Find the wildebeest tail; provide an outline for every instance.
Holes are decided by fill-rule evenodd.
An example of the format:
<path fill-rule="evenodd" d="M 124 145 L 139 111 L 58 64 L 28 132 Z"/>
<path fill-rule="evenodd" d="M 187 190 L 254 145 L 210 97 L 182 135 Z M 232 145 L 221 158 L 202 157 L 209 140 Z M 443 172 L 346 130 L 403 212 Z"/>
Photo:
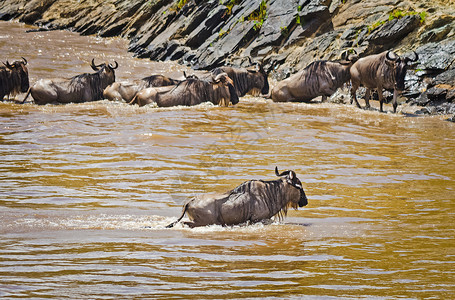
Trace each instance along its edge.
<path fill-rule="evenodd" d="M 188 202 L 184 204 L 182 213 L 180 217 L 174 222 L 173 222 L 166 226 L 166 228 L 171 228 L 175 226 L 184 216 L 186 212 L 189 202 Z"/>

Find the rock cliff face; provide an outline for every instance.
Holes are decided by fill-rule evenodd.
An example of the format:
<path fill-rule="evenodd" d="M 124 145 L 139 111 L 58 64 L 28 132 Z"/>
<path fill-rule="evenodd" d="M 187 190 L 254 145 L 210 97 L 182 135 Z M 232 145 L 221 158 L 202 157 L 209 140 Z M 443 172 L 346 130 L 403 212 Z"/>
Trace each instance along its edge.
<path fill-rule="evenodd" d="M 337 59 L 343 50 L 355 49 L 361 56 L 391 49 L 402 55 L 414 50 L 420 55 L 419 63 L 407 74 L 409 90 L 405 95 L 410 102 L 429 107 L 439 104 L 438 109 L 425 109 L 421 113 L 455 113 L 454 95 L 455 41 L 455 3 L 451 0 L 415 1 L 383 0 L 187 0 L 5 0 L 0 5 L 0 20 L 16 19 L 48 30 L 59 29 L 71 29 L 85 35 L 96 34 L 103 37 L 121 36 L 130 40 L 130 50 L 140 57 L 156 60 L 176 60 L 197 69 L 209 69 L 226 64 L 241 65 L 247 62 L 247 56 L 263 61 L 267 70 L 275 67 L 272 76 L 281 79 L 299 70 L 316 59 Z"/>

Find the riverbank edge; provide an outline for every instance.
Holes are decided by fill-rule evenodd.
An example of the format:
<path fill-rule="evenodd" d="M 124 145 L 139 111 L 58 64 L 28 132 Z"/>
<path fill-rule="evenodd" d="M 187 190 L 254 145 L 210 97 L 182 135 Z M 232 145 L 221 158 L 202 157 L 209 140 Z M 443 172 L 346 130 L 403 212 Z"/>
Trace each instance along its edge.
<path fill-rule="evenodd" d="M 241 1 L 186 1 L 180 8 L 174 1 L 164 0 L 103 1 L 97 0 L 79 2 L 60 0 L 31 1 L 17 0 L 6 0 L 0 6 L 0 19 L 5 20 L 15 19 L 28 24 L 38 26 L 38 30 L 53 30 L 62 29 L 75 31 L 83 35 L 95 34 L 102 37 L 119 36 L 130 40 L 129 50 L 139 57 L 159 61 L 174 60 L 197 69 L 209 69 L 222 64 L 245 65 L 248 56 L 263 62 L 272 77 L 278 80 L 285 78 L 317 59 L 337 59 L 341 50 L 355 49 L 360 55 L 375 53 L 386 48 L 385 37 L 397 44 L 394 48 L 400 53 L 415 51 L 420 55 L 419 63 L 407 74 L 408 91 L 403 95 L 410 106 L 423 107 L 415 111 L 419 114 L 435 114 L 454 115 L 451 120 L 455 119 L 455 106 L 452 101 L 455 97 L 455 86 L 453 75 L 440 76 L 454 68 L 455 58 L 450 51 L 455 44 L 454 16 L 450 14 L 450 6 L 443 12 L 420 1 L 409 3 L 403 0 L 398 6 L 396 1 L 374 1 L 375 5 L 384 4 L 381 9 L 368 7 L 373 1 L 363 1 L 363 11 L 353 15 L 355 9 L 359 10 L 359 1 L 354 0 L 340 1 L 297 1 L 301 5 L 293 7 L 286 1 L 244 1 L 239 5 L 234 3 Z M 388 21 L 383 19 L 392 12 L 416 12 Z M 276 29 L 278 21 L 286 25 Z M 263 20 L 253 20 L 251 16 L 258 18 Z"/>

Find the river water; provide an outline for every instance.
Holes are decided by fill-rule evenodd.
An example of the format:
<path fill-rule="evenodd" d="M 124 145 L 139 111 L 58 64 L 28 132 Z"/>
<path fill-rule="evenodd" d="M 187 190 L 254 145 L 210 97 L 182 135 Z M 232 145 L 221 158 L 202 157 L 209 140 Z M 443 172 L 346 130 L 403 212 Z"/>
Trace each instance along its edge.
<path fill-rule="evenodd" d="M 106 101 L 56 106 L 19 105 L 9 102 L 0 103 L 0 298 L 111 299 L 143 298 L 152 299 L 229 299 L 252 298 L 281 299 L 342 299 L 363 298 L 449 299 L 455 294 L 455 170 L 454 166 L 455 124 L 444 121 L 442 117 L 408 117 L 404 115 L 360 110 L 353 106 L 332 104 L 275 104 L 262 98 L 244 97 L 237 106 L 228 108 L 205 105 L 189 108 L 162 109 L 147 107 L 140 108 Z M 16 23 L 0 22 L 0 60 L 27 58 L 32 85 L 38 78 L 67 77 L 90 71 L 89 62 L 118 61 L 117 80 L 128 80 L 156 74 L 179 76 L 187 68 L 171 63 L 158 63 L 132 58 L 125 40 L 82 37 L 70 32 L 25 32 L 29 27 Z M 274 166 L 281 170 L 294 169 L 303 183 L 309 202 L 308 206 L 290 213 L 282 222 L 224 228 L 219 226 L 191 229 L 179 225 L 171 229 L 163 229 L 180 214 L 182 201 L 195 194 L 226 191 L 249 179 L 275 179 Z"/>

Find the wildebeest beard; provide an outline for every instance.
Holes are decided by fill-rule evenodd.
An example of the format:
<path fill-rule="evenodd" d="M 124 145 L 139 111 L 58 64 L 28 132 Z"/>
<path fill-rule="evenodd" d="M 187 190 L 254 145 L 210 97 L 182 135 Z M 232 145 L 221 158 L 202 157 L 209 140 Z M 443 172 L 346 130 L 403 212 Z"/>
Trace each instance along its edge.
<path fill-rule="evenodd" d="M 17 61 L 11 65 L 7 63 L 9 67 L 4 66 L 0 67 L 0 95 L 3 99 L 3 95 L 9 95 L 13 96 L 13 97 L 22 92 L 26 92 L 29 88 L 29 82 L 28 71 L 24 63 Z"/>

